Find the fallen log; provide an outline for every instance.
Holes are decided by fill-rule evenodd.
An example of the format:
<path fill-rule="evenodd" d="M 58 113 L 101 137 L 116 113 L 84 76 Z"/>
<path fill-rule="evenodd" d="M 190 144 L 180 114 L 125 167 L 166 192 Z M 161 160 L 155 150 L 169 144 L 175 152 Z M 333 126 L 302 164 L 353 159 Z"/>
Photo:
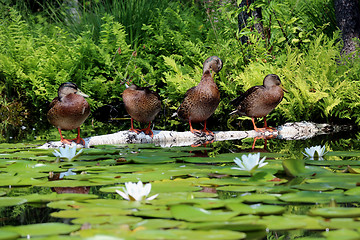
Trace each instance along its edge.
<path fill-rule="evenodd" d="M 116 144 L 132 144 L 151 143 L 162 147 L 183 146 L 198 145 L 215 141 L 236 140 L 247 138 L 262 138 L 266 139 L 271 138 L 275 138 L 289 140 L 295 140 L 311 138 L 318 135 L 348 130 L 350 130 L 351 126 L 335 126 L 328 124 L 317 124 L 317 123 L 302 121 L 304 122 L 299 122 L 287 123 L 278 127 L 273 131 L 257 132 L 253 130 L 247 131 L 216 131 L 214 137 L 205 135 L 197 136 L 189 131 L 185 132 L 165 131 L 153 130 L 154 136 L 153 138 L 143 133 L 138 134 L 128 131 L 121 131 L 110 134 L 89 137 L 84 139 L 86 143 L 85 147 L 89 147 L 97 145 Z M 46 143 L 39 148 L 47 149 L 48 148 L 57 148 L 64 145 L 59 141 L 55 141 Z M 83 147 L 79 143 L 77 147 Z"/>

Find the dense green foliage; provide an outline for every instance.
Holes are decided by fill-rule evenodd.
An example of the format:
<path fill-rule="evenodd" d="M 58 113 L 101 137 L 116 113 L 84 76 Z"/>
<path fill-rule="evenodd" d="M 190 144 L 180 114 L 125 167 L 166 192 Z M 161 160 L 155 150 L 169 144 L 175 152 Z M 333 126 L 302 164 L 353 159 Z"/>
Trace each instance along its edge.
<path fill-rule="evenodd" d="M 228 128 L 237 128 L 235 119 L 228 116 L 233 107 L 229 105 L 230 100 L 253 85 L 261 84 L 264 76 L 270 73 L 278 74 L 289 91 L 282 102 L 269 116 L 270 124 L 275 125 L 288 121 L 311 120 L 321 122 L 339 122 L 345 119 L 351 123 L 360 124 L 360 112 L 357 107 L 360 102 L 359 92 L 354 90 L 359 89 L 359 59 L 339 61 L 341 48 L 340 33 L 336 30 L 332 0 L 300 1 L 289 0 L 257 1 L 256 6 L 262 8 L 265 38 L 251 28 L 242 29 L 239 33 L 237 18 L 239 12 L 246 9 L 238 9 L 235 3 L 222 4 L 216 1 L 212 3 L 156 0 L 152 1 L 99 1 L 85 1 L 75 16 L 70 14 L 68 5 L 45 3 L 41 12 L 31 12 L 29 8 L 9 3 L 1 3 L 0 48 L 0 103 L 2 108 L 20 105 L 35 120 L 44 119 L 49 101 L 56 96 L 57 88 L 62 82 L 71 81 L 79 85 L 82 91 L 90 95 L 89 101 L 93 110 L 107 104 L 120 101 L 125 81 L 132 81 L 141 85 L 155 85 L 163 100 L 164 115 L 158 117 L 156 128 L 183 130 L 188 126 L 170 117 L 179 105 L 187 89 L 200 82 L 203 61 L 210 55 L 217 55 L 224 61 L 224 67 L 215 79 L 221 92 L 221 102 L 208 126 L 213 130 L 228 130 L 223 127 L 227 124 Z M 248 42 L 242 45 L 239 40 L 240 36 L 248 36 Z M 246 121 L 246 128 L 250 128 L 250 121 Z"/>

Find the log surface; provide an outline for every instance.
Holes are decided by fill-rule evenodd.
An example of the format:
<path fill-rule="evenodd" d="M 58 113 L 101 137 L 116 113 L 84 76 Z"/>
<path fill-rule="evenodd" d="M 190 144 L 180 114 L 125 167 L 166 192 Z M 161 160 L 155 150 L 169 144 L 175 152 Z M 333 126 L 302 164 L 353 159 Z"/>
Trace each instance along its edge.
<path fill-rule="evenodd" d="M 197 136 L 189 131 L 183 132 L 153 130 L 154 136 L 153 138 L 143 133 L 138 134 L 128 131 L 121 131 L 110 134 L 89 137 L 84 139 L 86 143 L 85 147 L 89 147 L 97 145 L 116 144 L 133 144 L 150 143 L 164 147 L 197 145 L 214 141 L 237 140 L 247 138 L 275 138 L 289 140 L 295 140 L 311 138 L 318 135 L 348 130 L 350 130 L 351 126 L 335 126 L 328 124 L 319 124 L 311 122 L 299 122 L 287 123 L 278 127 L 273 131 L 257 132 L 253 130 L 247 131 L 219 131 L 215 132 L 214 138 L 210 136 Z M 49 148 L 57 148 L 63 145 L 60 141 L 46 143 L 40 147 L 44 149 Z M 83 146 L 78 144 L 78 148 Z"/>

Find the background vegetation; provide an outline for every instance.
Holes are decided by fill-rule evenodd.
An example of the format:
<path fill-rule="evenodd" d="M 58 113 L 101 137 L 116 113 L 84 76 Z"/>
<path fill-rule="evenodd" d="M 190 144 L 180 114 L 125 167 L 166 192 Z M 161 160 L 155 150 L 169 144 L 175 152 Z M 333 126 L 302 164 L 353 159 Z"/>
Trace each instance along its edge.
<path fill-rule="evenodd" d="M 360 124 L 359 59 L 343 59 L 340 64 L 341 37 L 336 27 L 332 0 L 259 0 L 251 7 L 262 7 L 263 23 L 267 34 L 263 39 L 253 28 L 244 28 L 239 33 L 237 18 L 239 11 L 246 10 L 238 8 L 235 1 L 193 1 L 137 0 L 121 1 L 101 0 L 81 1 L 74 6 L 74 1 L 20 1 L 2 0 L 0 6 L 0 114 L 2 127 L 28 125 L 46 129 L 49 125 L 46 119 L 47 105 L 56 96 L 58 86 L 65 81 L 75 82 L 88 95 L 93 114 L 86 122 L 89 126 L 92 119 L 101 120 L 112 110 L 111 117 L 124 118 L 126 114 L 122 105 L 121 93 L 125 89 L 124 81 L 132 81 L 141 85 L 153 85 L 162 97 L 164 110 L 155 123 L 155 129 L 187 130 L 188 125 L 171 116 L 180 104 L 187 89 L 200 82 L 203 61 L 210 55 L 217 55 L 224 61 L 224 67 L 215 79 L 221 92 L 221 102 L 213 117 L 209 121 L 209 130 L 251 129 L 251 122 L 245 117 L 238 120 L 227 115 L 234 109 L 229 104 L 230 100 L 253 85 L 260 85 L 265 75 L 272 73 L 278 74 L 289 91 L 282 102 L 268 117 L 270 125 L 275 126 L 284 122 L 305 120 L 319 122 Z M 131 121 L 119 120 L 110 124 L 95 121 L 95 129 L 128 129 Z M 238 40 L 242 36 L 247 36 L 248 40 L 244 45 Z"/>

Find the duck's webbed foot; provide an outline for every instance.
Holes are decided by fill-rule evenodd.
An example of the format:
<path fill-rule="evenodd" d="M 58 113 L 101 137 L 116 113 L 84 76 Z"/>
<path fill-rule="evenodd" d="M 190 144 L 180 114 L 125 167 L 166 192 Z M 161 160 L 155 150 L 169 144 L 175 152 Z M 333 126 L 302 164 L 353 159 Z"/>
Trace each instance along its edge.
<path fill-rule="evenodd" d="M 77 144 L 83 144 L 81 145 L 85 146 L 85 140 L 83 138 L 79 137 L 76 138 L 71 140 L 71 141 L 76 143 Z"/>
<path fill-rule="evenodd" d="M 141 128 L 141 133 L 142 131 L 145 135 L 149 135 L 152 139 L 154 135 L 151 129 L 150 128 L 149 126 L 148 128 L 142 129 Z"/>
<path fill-rule="evenodd" d="M 141 134 L 139 133 L 144 132 L 140 129 L 130 128 L 129 131 L 134 132 L 137 134 Z"/>

